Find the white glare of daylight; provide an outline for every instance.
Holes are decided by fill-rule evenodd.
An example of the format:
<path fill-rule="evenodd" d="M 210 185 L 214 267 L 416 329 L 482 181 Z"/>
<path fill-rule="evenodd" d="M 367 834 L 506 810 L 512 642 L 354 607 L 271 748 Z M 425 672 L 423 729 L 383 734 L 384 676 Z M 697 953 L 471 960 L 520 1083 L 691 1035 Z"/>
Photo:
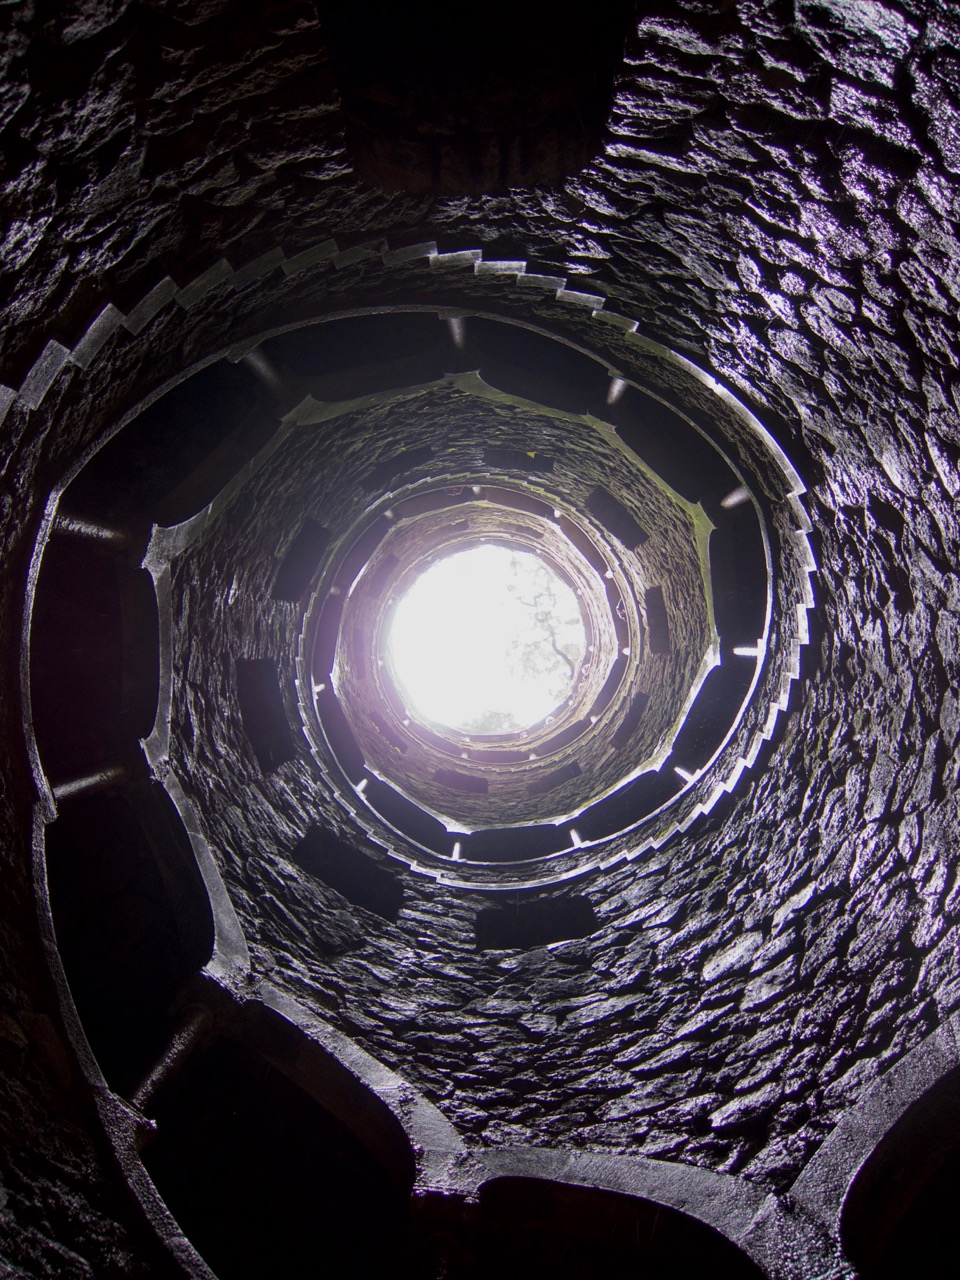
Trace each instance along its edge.
<path fill-rule="evenodd" d="M 607 404 L 613 404 L 621 398 L 628 384 L 623 378 L 615 377 L 611 379 L 607 394 Z"/>
<path fill-rule="evenodd" d="M 283 379 L 262 350 L 255 348 L 242 357 L 242 361 L 266 387 L 270 392 L 279 393 L 283 388 Z"/>
<path fill-rule="evenodd" d="M 725 496 L 721 501 L 721 507 L 725 509 L 731 509 L 744 503 L 750 500 L 750 496 L 749 491 L 743 486 L 738 486 Z"/>
<path fill-rule="evenodd" d="M 387 638 L 387 653 L 392 672 L 407 706 L 419 718 L 437 725 L 479 735 L 517 732 L 538 723 L 558 707 L 571 689 L 585 651 L 585 631 L 575 593 L 542 558 L 532 553 L 492 544 L 480 544 L 437 560 L 414 581 L 396 607 Z"/>

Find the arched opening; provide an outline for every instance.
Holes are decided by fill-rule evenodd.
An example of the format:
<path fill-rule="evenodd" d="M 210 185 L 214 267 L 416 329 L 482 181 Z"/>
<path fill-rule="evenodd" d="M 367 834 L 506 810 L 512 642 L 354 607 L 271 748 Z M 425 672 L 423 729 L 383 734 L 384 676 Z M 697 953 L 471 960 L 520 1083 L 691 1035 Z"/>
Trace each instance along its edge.
<path fill-rule="evenodd" d="M 160 783 L 144 781 L 80 796 L 61 802 L 59 817 L 45 829 L 46 868 L 50 905 L 62 964 L 85 1035 L 111 1088 L 128 1097 L 168 1045 L 175 1023 L 174 1007 L 185 986 L 209 959 L 213 944 L 213 927 L 209 901 L 181 818 Z"/>
<path fill-rule="evenodd" d="M 845 1250 L 864 1280 L 898 1280 L 908 1274 L 928 1276 L 953 1275 L 960 1267 L 960 1238 L 956 1229 L 955 1210 L 960 1198 L 960 1068 L 955 1068 L 911 1105 L 871 1152 L 857 1174 L 846 1197 L 841 1218 L 841 1237 Z"/>
<path fill-rule="evenodd" d="M 158 1132 L 142 1157 L 148 1173 L 189 1240 L 221 1280 L 257 1280 L 270 1275 L 298 1280 L 323 1274 L 332 1280 L 396 1274 L 405 1246 L 406 1193 L 348 1127 L 246 1044 L 219 1038 L 193 1056 L 183 1070 L 159 1095 L 153 1110 Z"/>
<path fill-rule="evenodd" d="M 500 1178 L 481 1188 L 479 1212 L 473 1251 L 452 1273 L 460 1280 L 477 1280 L 494 1275 L 507 1280 L 702 1280 L 707 1276 L 720 1280 L 762 1280 L 762 1272 L 751 1259 L 718 1232 L 692 1216 L 651 1201 L 609 1191 L 526 1178 Z"/>

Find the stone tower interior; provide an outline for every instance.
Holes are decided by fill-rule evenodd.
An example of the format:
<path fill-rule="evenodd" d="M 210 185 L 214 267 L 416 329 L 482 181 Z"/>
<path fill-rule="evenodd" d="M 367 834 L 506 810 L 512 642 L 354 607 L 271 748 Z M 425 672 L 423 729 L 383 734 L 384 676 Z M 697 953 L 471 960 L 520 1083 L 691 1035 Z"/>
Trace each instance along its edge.
<path fill-rule="evenodd" d="M 0 529 L 2 915 L 0 920 L 0 1274 L 3 1278 L 276 1277 L 868 1280 L 957 1274 L 960 1183 L 960 578 L 960 13 L 951 0 L 609 0 L 567 5 L 201 0 L 3 0 L 0 149 L 3 192 Z M 484 541 L 538 556 L 576 595 L 585 641 L 562 702 L 530 728 L 451 729 L 410 713 L 384 654 L 395 601 L 427 564 Z"/>

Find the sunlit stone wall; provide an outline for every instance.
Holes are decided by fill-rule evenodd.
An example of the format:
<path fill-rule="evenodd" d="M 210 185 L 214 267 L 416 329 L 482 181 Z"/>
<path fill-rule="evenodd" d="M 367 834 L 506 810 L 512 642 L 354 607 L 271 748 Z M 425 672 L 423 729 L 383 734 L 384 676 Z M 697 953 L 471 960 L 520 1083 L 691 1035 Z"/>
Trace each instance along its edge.
<path fill-rule="evenodd" d="M 278 830 L 241 768 L 224 770 L 230 824 L 217 815 L 221 859 L 238 868 L 234 889 L 259 965 L 423 1089 L 467 1135 L 643 1153 L 739 1173 L 763 1186 L 787 1188 L 851 1102 L 957 1007 L 958 541 L 958 174 L 957 14 L 942 4 L 693 5 L 642 23 L 630 44 L 605 154 L 561 191 L 520 190 L 497 198 L 385 197 L 353 183 L 341 143 L 335 97 L 312 5 L 294 3 L 240 20 L 229 4 L 153 9 L 93 2 L 68 14 L 11 8 L 0 106 L 9 216 L 4 252 L 3 430 L 2 727 L 4 865 L 1 1246 L 26 1275 L 162 1275 L 162 1265 L 97 1137 L 51 982 L 30 867 L 32 785 L 19 700 L 21 606 L 40 512 L 52 484 L 139 397 L 254 326 L 295 322 L 305 299 L 280 287 L 283 266 L 240 285 L 222 272 L 281 246 L 292 274 L 300 252 L 336 236 L 330 274 L 351 269 L 374 296 L 383 270 L 379 238 L 438 239 L 441 249 L 473 242 L 611 298 L 651 336 L 693 355 L 756 405 L 806 478 L 819 552 L 817 648 L 771 757 L 725 810 L 661 852 L 578 886 L 595 902 L 601 927 L 594 937 L 543 951 L 477 953 L 472 921 L 483 900 L 410 876 L 396 926 L 366 919 L 288 864 L 301 814 Z M 64 360 L 110 302 L 126 316 L 168 274 L 181 287 L 209 270 L 208 289 L 112 332 L 91 382 Z M 200 646 L 193 717 L 228 703 L 219 668 Z"/>

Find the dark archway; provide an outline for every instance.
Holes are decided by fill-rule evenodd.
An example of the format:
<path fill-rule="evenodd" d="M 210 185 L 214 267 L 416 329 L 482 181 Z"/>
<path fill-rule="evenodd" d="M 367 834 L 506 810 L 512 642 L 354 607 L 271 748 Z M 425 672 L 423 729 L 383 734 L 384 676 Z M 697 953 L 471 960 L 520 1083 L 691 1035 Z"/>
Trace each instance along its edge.
<path fill-rule="evenodd" d="M 910 1104 L 865 1160 L 853 1181 L 844 1202 L 841 1221 L 843 1247 L 864 1280 L 893 1280 L 911 1271 L 928 1276 L 951 1275 L 960 1267 L 960 1238 L 956 1228 L 955 1209 L 960 1193 L 960 1068 L 955 1068 Z"/>
<path fill-rule="evenodd" d="M 763 1273 L 748 1257 L 711 1227 L 673 1208 L 608 1191 L 523 1178 L 502 1178 L 487 1183 L 481 1190 L 475 1259 L 463 1272 L 464 1277 L 502 1276 L 504 1280 L 641 1280 L 699 1280 L 706 1275 L 721 1280 L 761 1280 Z"/>

